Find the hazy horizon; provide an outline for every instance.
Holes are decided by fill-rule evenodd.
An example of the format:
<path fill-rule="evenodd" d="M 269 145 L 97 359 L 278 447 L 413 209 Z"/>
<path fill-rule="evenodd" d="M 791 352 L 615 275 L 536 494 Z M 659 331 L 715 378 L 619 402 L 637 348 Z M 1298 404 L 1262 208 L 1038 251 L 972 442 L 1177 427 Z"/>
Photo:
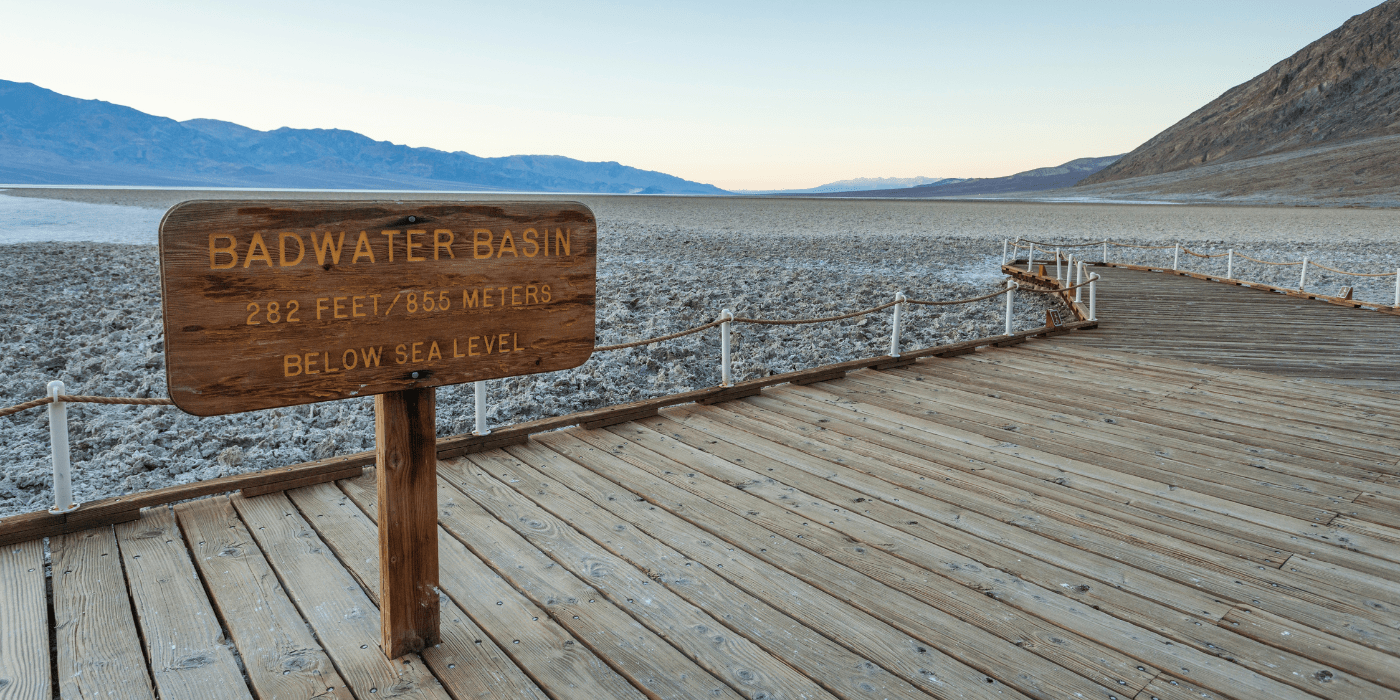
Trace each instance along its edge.
<path fill-rule="evenodd" d="M 1051 5 L 1017 2 L 972 7 L 939 3 L 708 5 L 701 9 L 624 3 L 512 5 L 426 2 L 381 5 L 290 2 L 201 7 L 197 12 L 174 2 L 22 4 L 6 9 L 10 27 L 63 28 L 60 51 L 49 31 L 14 32 L 0 48 L 10 78 L 86 99 L 100 99 L 179 120 L 214 118 L 254 128 L 342 128 L 396 143 L 485 156 L 548 154 L 654 170 L 732 190 L 803 189 L 856 178 L 996 177 L 1073 160 L 1129 151 L 1234 85 L 1242 83 L 1375 4 L 1372 0 L 1193 2 L 1145 5 L 1084 1 Z"/>

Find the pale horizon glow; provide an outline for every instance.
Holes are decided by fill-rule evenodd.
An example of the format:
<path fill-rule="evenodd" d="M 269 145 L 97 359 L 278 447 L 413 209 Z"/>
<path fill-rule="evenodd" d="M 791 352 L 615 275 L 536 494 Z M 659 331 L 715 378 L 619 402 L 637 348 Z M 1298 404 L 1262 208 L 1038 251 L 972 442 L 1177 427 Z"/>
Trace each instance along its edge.
<path fill-rule="evenodd" d="M 7 7 L 0 79 L 28 82 L 74 97 L 104 100 L 172 119 L 213 118 L 267 131 L 281 127 L 351 129 L 378 140 L 485 156 L 548 154 L 655 170 L 729 189 L 792 189 L 863 177 L 994 177 L 1087 157 L 1125 153 L 1237 84 L 1248 80 L 1375 4 L 1377 0 L 1250 0 L 1131 3 L 1099 1 L 967 3 L 942 2 L 657 4 L 637 3 L 310 2 L 253 0 L 235 4 L 135 0 L 121 4 L 82 0 L 71 3 L 13 3 Z"/>

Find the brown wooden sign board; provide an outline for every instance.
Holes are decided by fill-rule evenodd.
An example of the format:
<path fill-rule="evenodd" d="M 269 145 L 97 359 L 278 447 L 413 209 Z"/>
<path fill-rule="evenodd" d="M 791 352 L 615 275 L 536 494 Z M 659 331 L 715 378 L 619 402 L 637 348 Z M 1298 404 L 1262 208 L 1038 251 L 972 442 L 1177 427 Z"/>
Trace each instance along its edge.
<path fill-rule="evenodd" d="M 375 396 L 382 647 L 389 658 L 420 650 L 439 642 L 435 386 L 573 368 L 590 358 L 595 342 L 596 220 L 588 207 L 572 202 L 440 202 L 193 201 L 172 207 L 161 223 L 160 244 L 168 389 L 176 405 L 192 414 L 208 416 L 370 395 Z"/>
<path fill-rule="evenodd" d="M 160 225 L 160 244 L 168 388 L 175 405 L 192 414 L 208 416 L 431 387 L 577 367 L 590 357 L 595 340 L 596 220 L 586 205 L 570 202 L 261 201 L 191 201 L 172 207 Z"/>

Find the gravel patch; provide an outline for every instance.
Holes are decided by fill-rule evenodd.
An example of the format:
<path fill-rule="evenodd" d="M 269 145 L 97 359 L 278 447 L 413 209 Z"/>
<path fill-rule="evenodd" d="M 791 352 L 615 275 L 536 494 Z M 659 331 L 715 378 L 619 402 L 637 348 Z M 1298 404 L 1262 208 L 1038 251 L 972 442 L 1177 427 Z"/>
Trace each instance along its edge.
<path fill-rule="evenodd" d="M 1210 252 L 1230 245 L 1267 259 L 1300 259 L 1303 254 L 1348 270 L 1394 270 L 1396 214 L 1371 211 L 825 200 L 579 197 L 598 214 L 600 239 L 597 325 L 600 345 L 656 336 L 712 321 L 724 307 L 740 315 L 787 319 L 831 315 L 883 303 L 900 291 L 915 299 L 954 299 L 984 294 L 1000 287 L 1001 238 L 1014 237 L 1155 242 L 1183 237 L 1191 248 Z M 5 320 L 0 330 L 0 406 L 40 397 L 48 380 L 63 379 L 70 393 L 139 397 L 166 396 L 156 249 L 149 245 L 73 242 L 0 244 L 0 269 L 8 283 L 0 304 Z M 68 406 L 76 498 L 84 501 L 294 463 L 373 448 L 372 399 L 359 399 L 201 419 L 168 407 Z M 599 355 L 575 369 L 490 382 L 488 422 L 497 426 L 715 385 L 719 379 L 719 330 L 677 340 Z M 861 319 L 809 326 L 739 326 L 734 334 L 736 380 L 885 353 L 888 347 L 889 310 Z M 0 455 L 7 465 L 0 482 L 0 516 L 46 508 L 51 502 L 47 411 L 36 410 L 0 419 Z M 902 344 L 907 350 L 1001 333 L 1003 301 L 999 298 L 961 307 L 906 307 Z M 475 420 L 470 386 L 439 389 L 439 435 L 469 433 Z M 1041 325 L 1050 302 L 1042 295 L 1017 294 L 1017 329 Z M 1358 285 L 1358 298 L 1390 300 L 1394 279 Z M 1171 252 L 1117 249 L 1113 260 L 1158 263 Z M 1282 284 L 1297 272 L 1295 266 L 1239 276 Z M 181 195 L 142 195 L 146 214 Z M 1310 272 L 1310 286 L 1326 292 L 1336 281 Z M 5 242 L 6 221 L 0 221 L 0 242 Z"/>

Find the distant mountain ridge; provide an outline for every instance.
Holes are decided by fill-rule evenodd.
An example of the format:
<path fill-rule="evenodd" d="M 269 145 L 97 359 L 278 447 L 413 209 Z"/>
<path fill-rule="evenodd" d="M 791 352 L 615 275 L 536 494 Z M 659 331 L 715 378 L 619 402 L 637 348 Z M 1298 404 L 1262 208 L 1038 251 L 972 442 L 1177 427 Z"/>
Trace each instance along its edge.
<path fill-rule="evenodd" d="M 637 169 L 614 162 L 586 162 L 560 156 L 531 155 L 485 158 L 466 153 L 402 146 L 340 129 L 280 129 L 260 131 L 226 121 L 197 119 L 181 122 L 102 101 L 73 98 L 30 84 L 0 80 L 0 182 L 11 184 L 63 184 L 344 189 L 431 189 L 663 194 L 726 194 L 723 189 L 658 172 Z"/>
<path fill-rule="evenodd" d="M 812 194 L 814 196 L 920 198 L 966 196 L 1020 192 L 1031 192 L 1069 187 L 1117 161 L 1122 156 L 1107 156 L 1076 159 L 1057 166 L 1033 169 L 1012 175 L 995 178 L 949 179 L 926 185 L 903 188 Z"/>
<path fill-rule="evenodd" d="M 936 183 L 959 182 L 963 180 L 959 178 L 919 177 L 899 178 L 894 177 L 880 178 L 863 177 L 831 182 L 813 188 L 770 190 L 734 190 L 736 194 L 801 194 L 888 189 L 911 187 Z"/>
<path fill-rule="evenodd" d="M 1202 180 L 1201 191 L 1211 191 L 1227 197 L 1245 195 L 1267 189 L 1337 197 L 1361 186 L 1371 191 L 1400 191 L 1400 159 L 1387 138 L 1400 133 L 1400 0 L 1389 0 L 1356 17 L 1250 80 L 1231 89 L 1124 156 L 1119 162 L 1081 181 L 1080 186 L 1091 186 L 1270 156 L 1269 169 L 1249 168 L 1250 176 L 1231 179 L 1212 169 L 1209 184 Z M 1371 158 L 1376 162 L 1348 169 L 1333 159 L 1324 164 L 1306 157 L 1272 158 L 1281 154 L 1346 143 L 1354 144 L 1371 154 L 1377 147 L 1390 149 L 1391 158 Z M 1184 179 L 1173 177 L 1173 187 L 1190 188 Z M 1297 185 L 1304 180 L 1311 182 L 1306 192 Z"/>

